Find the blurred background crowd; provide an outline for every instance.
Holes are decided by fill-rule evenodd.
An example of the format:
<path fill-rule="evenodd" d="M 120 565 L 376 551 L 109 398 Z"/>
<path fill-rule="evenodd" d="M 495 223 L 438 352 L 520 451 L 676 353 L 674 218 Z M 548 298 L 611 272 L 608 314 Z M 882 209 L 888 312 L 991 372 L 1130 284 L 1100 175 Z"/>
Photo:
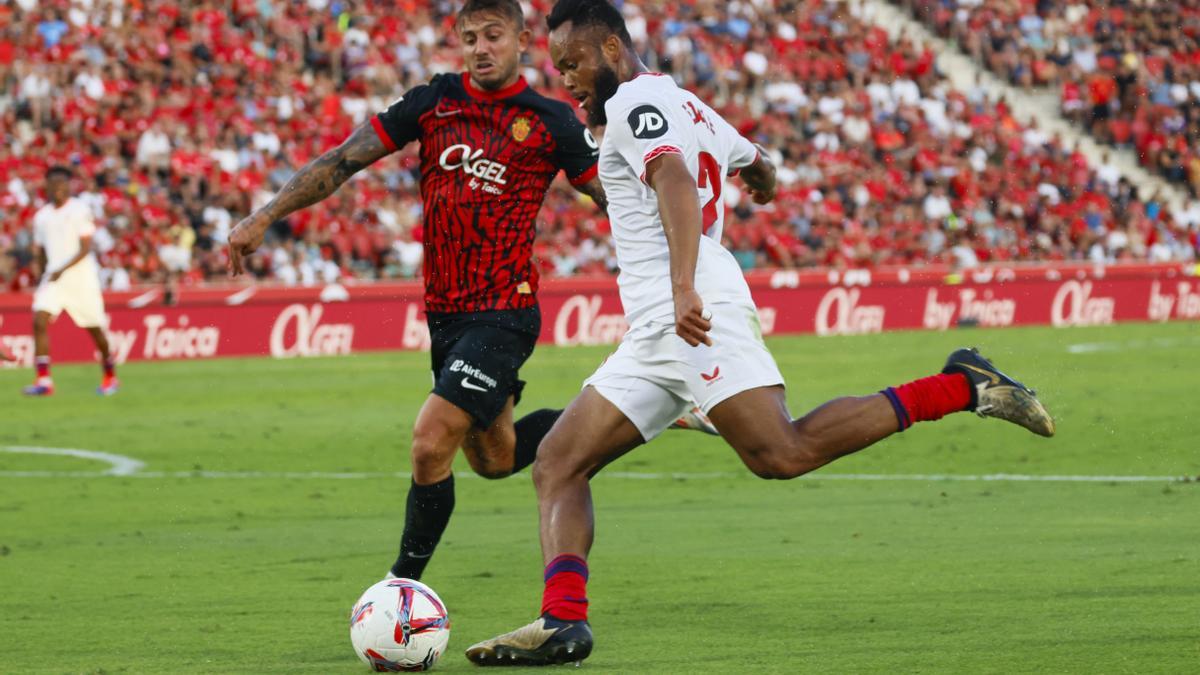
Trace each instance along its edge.
<path fill-rule="evenodd" d="M 461 65 L 453 21 L 456 3 L 360 0 L 204 0 L 186 3 L 158 0 L 0 0 L 0 284 L 17 290 L 33 282 L 30 225 L 46 167 L 60 162 L 75 167 L 78 188 L 101 228 L 95 240 L 107 287 L 118 289 L 179 275 L 186 284 L 225 277 L 224 239 L 235 222 L 266 200 L 304 163 L 336 144 L 408 88 Z M 726 242 L 744 268 L 944 264 L 967 268 L 994 261 L 1192 260 L 1197 255 L 1200 212 L 1172 213 L 1156 194 L 1140 194 L 1111 164 L 1092 165 L 1064 140 L 1017 122 L 1006 101 L 991 102 L 982 87 L 956 91 L 936 68 L 932 51 L 903 38 L 893 41 L 848 3 L 814 0 L 703 0 L 689 3 L 624 2 L 621 7 L 643 61 L 695 91 L 748 137 L 772 149 L 781 181 L 779 200 L 769 207 L 752 206 L 731 181 Z M 917 14 L 995 71 L 1021 86 L 1061 86 L 1064 111 L 1108 141 L 1136 146 L 1146 162 L 1195 190 L 1200 181 L 1197 145 L 1200 57 L 1195 31 L 1200 0 L 1143 4 L 1007 0 L 912 1 Z M 267 245 L 249 262 L 254 275 L 287 284 L 418 277 L 423 253 L 415 149 L 409 148 L 356 175 L 338 194 L 273 226 Z M 609 273 L 616 267 L 606 218 L 560 179 L 540 214 L 536 255 L 549 276 Z M 523 74 L 534 88 L 564 98 L 546 48 L 546 0 L 527 0 L 526 9 L 535 38 Z"/>
<path fill-rule="evenodd" d="M 1142 163 L 1186 188 L 1193 197 L 1200 195 L 1200 0 L 1069 0 L 904 0 L 910 11 L 944 37 L 953 38 L 965 52 L 1012 84 L 1027 87 L 1057 87 L 1063 113 L 1103 141 L 1136 150 Z"/>

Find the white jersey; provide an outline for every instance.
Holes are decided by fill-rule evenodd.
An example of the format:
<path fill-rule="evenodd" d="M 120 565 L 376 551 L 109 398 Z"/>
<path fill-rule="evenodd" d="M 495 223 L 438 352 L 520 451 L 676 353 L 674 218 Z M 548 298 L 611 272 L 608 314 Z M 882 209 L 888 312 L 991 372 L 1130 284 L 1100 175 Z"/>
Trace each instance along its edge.
<path fill-rule="evenodd" d="M 95 226 L 90 209 L 82 200 L 71 197 L 60 207 L 55 207 L 53 203 L 48 203 L 36 212 L 33 221 L 34 241 L 45 250 L 47 261 L 47 273 L 59 270 L 79 253 L 81 237 L 92 237 L 95 233 Z M 98 280 L 98 271 L 93 254 L 89 255 L 63 274 L 63 282 L 75 279 L 82 281 Z"/>
<path fill-rule="evenodd" d="M 618 282 L 625 312 L 632 330 L 663 322 L 673 322 L 674 308 L 670 277 L 670 256 L 654 190 L 645 183 L 645 165 L 652 159 L 668 152 L 681 155 L 697 183 L 703 223 L 695 281 L 696 290 L 707 305 L 724 302 L 752 303 L 750 293 L 738 263 L 721 244 L 725 208 L 722 188 L 726 174 L 755 162 L 757 149 L 695 95 L 677 86 L 669 76 L 644 73 L 621 85 L 605 106 L 608 122 L 599 157 L 599 175 L 609 202 L 608 210 L 620 270 Z"/>

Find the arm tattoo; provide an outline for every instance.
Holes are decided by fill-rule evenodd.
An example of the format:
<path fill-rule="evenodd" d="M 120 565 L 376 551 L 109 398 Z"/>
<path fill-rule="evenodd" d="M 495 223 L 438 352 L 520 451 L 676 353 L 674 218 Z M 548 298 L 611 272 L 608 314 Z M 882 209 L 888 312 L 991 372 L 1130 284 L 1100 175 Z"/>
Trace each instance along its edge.
<path fill-rule="evenodd" d="M 370 124 L 360 127 L 342 144 L 311 161 L 296 173 L 264 208 L 273 220 L 279 220 L 294 212 L 320 201 L 332 194 L 355 173 L 389 153 Z"/>
<path fill-rule="evenodd" d="M 607 214 L 608 202 L 607 197 L 601 182 L 597 177 L 577 186 L 578 190 L 592 198 L 598 208 Z"/>

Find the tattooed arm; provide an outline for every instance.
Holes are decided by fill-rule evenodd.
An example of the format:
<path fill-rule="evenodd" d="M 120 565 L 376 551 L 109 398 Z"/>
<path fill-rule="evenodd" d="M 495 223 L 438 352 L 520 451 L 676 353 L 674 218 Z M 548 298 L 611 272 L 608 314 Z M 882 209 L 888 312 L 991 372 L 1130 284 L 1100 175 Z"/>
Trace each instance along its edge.
<path fill-rule="evenodd" d="M 600 210 L 606 213 L 608 206 L 608 201 L 603 187 L 599 178 L 592 178 L 592 179 L 580 184 L 576 186 L 577 191 L 589 196 Z"/>
<path fill-rule="evenodd" d="M 230 270 L 235 276 L 243 272 L 242 257 L 250 254 L 262 244 L 265 233 L 270 224 L 324 199 L 334 193 L 350 176 L 388 154 L 388 150 L 370 123 L 357 128 L 342 144 L 308 163 L 295 174 L 271 201 L 242 220 L 231 232 L 229 238 Z"/>

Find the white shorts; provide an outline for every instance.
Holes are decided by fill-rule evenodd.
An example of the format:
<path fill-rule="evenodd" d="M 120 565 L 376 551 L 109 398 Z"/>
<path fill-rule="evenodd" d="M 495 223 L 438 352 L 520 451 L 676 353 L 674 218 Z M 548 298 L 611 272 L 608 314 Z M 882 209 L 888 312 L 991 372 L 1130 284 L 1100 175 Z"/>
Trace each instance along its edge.
<path fill-rule="evenodd" d="M 60 313 L 65 310 L 76 325 L 82 328 L 103 327 L 107 324 L 103 300 L 98 280 L 91 282 L 77 279 L 61 279 L 57 282 L 51 283 L 45 280 L 35 291 L 32 308 L 36 312 L 43 311 L 49 313 L 52 318 L 57 318 Z"/>
<path fill-rule="evenodd" d="M 642 332 L 635 336 L 627 335 L 618 348 L 583 385 L 592 387 L 621 411 L 638 429 L 645 441 L 656 437 L 696 403 L 706 413 L 723 401 L 741 392 L 760 387 L 781 385 L 785 382 L 772 356 L 762 341 L 758 315 L 754 308 L 738 304 L 715 304 L 707 307 L 712 313 L 711 346 L 692 347 L 674 333 L 674 325 L 664 326 L 660 331 Z"/>

